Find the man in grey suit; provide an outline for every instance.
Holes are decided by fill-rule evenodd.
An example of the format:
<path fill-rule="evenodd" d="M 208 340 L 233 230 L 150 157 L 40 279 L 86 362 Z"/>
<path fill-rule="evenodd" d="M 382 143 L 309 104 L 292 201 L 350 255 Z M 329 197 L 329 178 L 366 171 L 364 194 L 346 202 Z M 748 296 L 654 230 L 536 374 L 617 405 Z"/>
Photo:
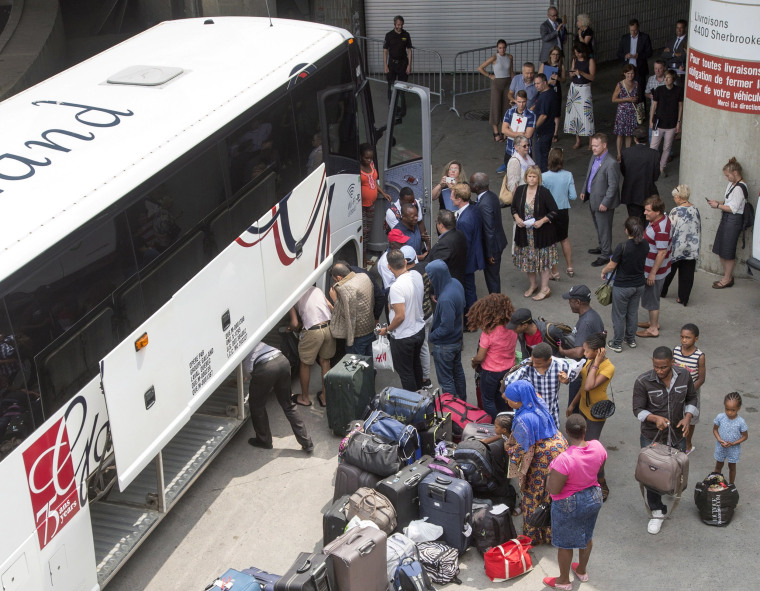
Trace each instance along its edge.
<path fill-rule="evenodd" d="M 589 249 L 588 253 L 600 255 L 591 264 L 596 267 L 603 266 L 609 262 L 611 251 L 611 242 L 614 210 L 620 203 L 619 183 L 620 177 L 620 170 L 618 162 L 608 153 L 607 146 L 608 137 L 603 133 L 597 133 L 591 137 L 591 148 L 593 155 L 589 164 L 587 174 L 580 197 L 583 201 L 588 200 L 593 221 L 597 231 L 598 239 L 598 248 Z"/>
<path fill-rule="evenodd" d="M 477 172 L 470 176 L 470 185 L 473 193 L 477 196 L 475 200 L 480 211 L 482 220 L 482 234 L 485 259 L 484 277 L 489 293 L 501 293 L 500 271 L 502 254 L 507 244 L 507 240 L 502 221 L 501 205 L 496 194 L 489 190 L 489 176 L 483 172 Z"/>
<path fill-rule="evenodd" d="M 539 57 L 539 62 L 543 63 L 548 61 L 551 50 L 555 47 L 562 47 L 566 35 L 564 24 L 558 17 L 558 9 L 554 6 L 550 6 L 547 12 L 547 19 L 540 26 L 540 36 L 542 40 L 542 45 Z"/>

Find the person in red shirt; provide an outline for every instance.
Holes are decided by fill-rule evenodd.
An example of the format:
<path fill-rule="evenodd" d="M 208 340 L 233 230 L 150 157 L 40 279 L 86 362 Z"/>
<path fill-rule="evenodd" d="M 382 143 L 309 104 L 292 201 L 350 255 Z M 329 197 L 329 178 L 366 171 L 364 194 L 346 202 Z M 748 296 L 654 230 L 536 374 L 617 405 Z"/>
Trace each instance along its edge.
<path fill-rule="evenodd" d="M 374 218 L 375 201 L 377 200 L 378 194 L 382 195 L 387 201 L 392 202 L 392 198 L 380 186 L 378 182 L 378 174 L 374 164 L 374 149 L 371 144 L 365 143 L 360 146 L 360 165 L 363 231 L 363 242 L 365 246 L 369 243 L 370 234 Z M 367 265 L 365 259 L 365 268 Z"/>
<path fill-rule="evenodd" d="M 649 321 L 639 323 L 639 327 L 645 329 L 637 332 L 637 336 L 643 338 L 655 338 L 659 336 L 660 325 L 659 320 L 660 296 L 665 279 L 670 272 L 671 260 L 671 224 L 669 218 L 664 213 L 665 205 L 663 200 L 655 194 L 644 202 L 644 214 L 649 224 L 645 231 L 645 237 L 649 245 L 649 250 L 645 265 L 646 284 L 641 300 L 641 306 L 649 312 Z"/>

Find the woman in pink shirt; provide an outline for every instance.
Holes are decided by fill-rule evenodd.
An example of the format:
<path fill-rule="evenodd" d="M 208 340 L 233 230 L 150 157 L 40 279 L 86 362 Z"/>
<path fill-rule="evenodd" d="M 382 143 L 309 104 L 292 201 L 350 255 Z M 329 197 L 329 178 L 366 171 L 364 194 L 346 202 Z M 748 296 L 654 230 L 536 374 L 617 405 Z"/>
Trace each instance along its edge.
<path fill-rule="evenodd" d="M 471 361 L 473 369 L 479 368 L 480 384 L 483 409 L 494 419 L 501 412 L 509 411 L 509 408 L 501 396 L 499 390 L 500 383 L 505 374 L 515 363 L 515 351 L 517 340 L 517 333 L 505 327 L 514 311 L 510 298 L 500 293 L 493 293 L 477 301 L 470 309 L 467 316 L 468 327 L 470 331 L 481 330 L 477 354 Z"/>
<path fill-rule="evenodd" d="M 552 545 L 558 548 L 559 577 L 547 577 L 542 580 L 549 587 L 570 591 L 572 587 L 569 574 L 571 567 L 579 581 L 584 582 L 590 580 L 586 569 L 592 548 L 593 533 L 598 514 L 603 502 L 597 475 L 607 458 L 607 452 L 598 440 L 585 441 L 586 421 L 582 415 L 574 414 L 567 418 L 565 429 L 569 447 L 552 461 L 547 481 L 547 491 L 552 497 L 551 511 Z M 579 562 L 572 563 L 573 551 L 579 548 Z"/>

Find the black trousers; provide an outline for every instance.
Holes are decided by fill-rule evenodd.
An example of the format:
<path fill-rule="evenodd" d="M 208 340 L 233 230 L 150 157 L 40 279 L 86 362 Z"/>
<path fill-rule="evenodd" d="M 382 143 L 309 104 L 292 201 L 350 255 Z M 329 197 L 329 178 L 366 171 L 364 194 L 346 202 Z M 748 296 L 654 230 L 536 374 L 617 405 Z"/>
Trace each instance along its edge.
<path fill-rule="evenodd" d="M 405 72 L 408 65 L 408 60 L 397 60 L 389 59 L 388 66 L 389 71 L 386 75 L 388 84 L 387 89 L 388 100 L 390 104 L 393 84 L 396 80 L 403 81 L 408 81 L 408 74 Z M 400 102 L 398 111 L 395 115 L 401 117 L 406 116 L 406 108 L 405 95 L 402 93 L 400 97 Z"/>
<path fill-rule="evenodd" d="M 668 289 L 676 273 L 678 273 L 678 298 L 682 304 L 687 305 L 693 285 L 697 259 L 683 259 L 671 263 L 671 268 L 670 273 L 666 276 L 661 293 L 661 297 L 667 295 Z"/>
<path fill-rule="evenodd" d="M 425 327 L 417 333 L 409 337 L 400 339 L 390 338 L 390 344 L 393 361 L 394 371 L 399 375 L 403 389 L 411 391 L 415 391 L 422 388 L 423 378 L 422 367 L 420 355 L 425 337 Z"/>
<path fill-rule="evenodd" d="M 648 223 L 644 215 L 644 209 L 643 205 L 635 204 L 626 204 L 627 211 L 628 217 L 638 217 L 642 222 L 644 228 Z"/>
<path fill-rule="evenodd" d="M 291 371 L 290 364 L 285 356 L 281 355 L 264 363 L 257 363 L 254 367 L 249 386 L 249 402 L 252 424 L 257 438 L 266 444 L 271 445 L 273 440 L 266 409 L 266 403 L 269 392 L 273 389 L 277 400 L 290 424 L 297 441 L 302 446 L 307 446 L 311 442 L 304 423 L 299 414 L 296 405 L 291 398 Z"/>
<path fill-rule="evenodd" d="M 485 281 L 489 294 L 496 293 L 501 293 L 500 269 L 502 254 L 501 252 L 496 256 L 494 257 L 495 261 L 492 265 L 488 259 L 485 263 L 484 274 Z"/>

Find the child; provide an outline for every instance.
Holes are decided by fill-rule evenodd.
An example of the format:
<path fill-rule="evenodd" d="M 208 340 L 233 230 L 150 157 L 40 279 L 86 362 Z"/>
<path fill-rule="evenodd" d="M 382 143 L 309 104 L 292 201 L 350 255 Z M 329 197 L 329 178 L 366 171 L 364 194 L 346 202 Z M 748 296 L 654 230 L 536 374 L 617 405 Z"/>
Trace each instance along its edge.
<path fill-rule="evenodd" d="M 494 430 L 496 435 L 492 437 L 482 439 L 481 442 L 486 445 L 502 440 L 506 453 L 510 446 L 516 443 L 511 439 L 512 431 L 513 413 L 509 411 L 503 412 L 497 415 L 494 421 Z M 509 492 L 506 496 L 510 499 L 508 504 L 513 507 L 512 514 L 514 516 L 520 515 L 521 510 L 517 501 L 517 496 L 511 484 L 508 484 Z"/>
<path fill-rule="evenodd" d="M 739 392 L 731 392 L 724 397 L 724 412 L 719 414 L 714 421 L 713 433 L 717 441 L 714 455 L 716 462 L 714 472 L 721 473 L 724 465 L 724 461 L 728 460 L 729 472 L 728 484 L 734 484 L 736 472 L 736 465 L 740 456 L 740 444 L 748 439 L 748 428 L 745 421 L 738 414 L 743 402 Z"/>
<path fill-rule="evenodd" d="M 697 396 L 697 408 L 700 409 L 700 389 L 705 381 L 706 373 L 705 354 L 696 346 L 699 339 L 699 328 L 694 324 L 689 323 L 682 326 L 680 340 L 681 344 L 675 347 L 673 351 L 673 365 L 687 369 L 690 373 Z M 686 453 L 690 454 L 694 449 L 692 441 L 695 426 L 699 421 L 699 416 L 691 418 L 691 426 L 686 437 Z"/>

